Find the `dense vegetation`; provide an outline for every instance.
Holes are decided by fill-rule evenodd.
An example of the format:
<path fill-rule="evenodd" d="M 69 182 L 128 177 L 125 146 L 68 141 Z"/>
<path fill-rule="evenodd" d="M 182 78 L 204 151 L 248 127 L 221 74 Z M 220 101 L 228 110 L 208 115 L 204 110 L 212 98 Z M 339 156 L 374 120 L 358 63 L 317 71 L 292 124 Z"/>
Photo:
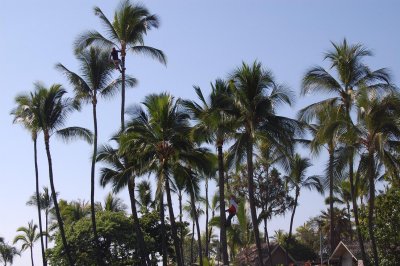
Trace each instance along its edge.
<path fill-rule="evenodd" d="M 29 132 L 33 143 L 36 187 L 27 204 L 37 207 L 39 225 L 29 222 L 27 227 L 20 227 L 13 243 L 23 242 L 20 251 L 0 238 L 0 261 L 7 265 L 19 253 L 29 249 L 32 256 L 34 242 L 40 240 L 43 265 L 154 265 L 158 263 L 180 265 L 208 265 L 221 261 L 225 265 L 233 264 L 239 252 L 255 244 L 261 266 L 262 244 L 279 243 L 300 261 L 315 260 L 321 256 L 326 260 L 340 241 L 357 241 L 364 261 L 372 265 L 394 265 L 399 261 L 400 237 L 398 229 L 400 225 L 399 202 L 400 95 L 386 69 L 373 70 L 365 64 L 365 58 L 373 54 L 361 44 L 348 44 L 346 40 L 331 44 L 333 48 L 325 54 L 330 70 L 318 66 L 307 70 L 302 81 L 301 95 L 318 92 L 327 98 L 298 111 L 296 119 L 278 115 L 279 107 L 292 105 L 295 93 L 274 78 L 272 71 L 265 68 L 261 62 L 243 63 L 224 78 L 213 81 L 207 90 L 194 86 L 198 99 L 179 99 L 168 93 L 150 94 L 129 109 L 125 108 L 125 88 L 135 86 L 137 81 L 126 74 L 125 61 L 135 54 L 142 53 L 166 64 L 166 57 L 161 50 L 145 45 L 144 36 L 159 26 L 159 18 L 143 6 L 123 1 L 115 12 L 113 20 L 109 20 L 97 6 L 94 11 L 105 27 L 106 37 L 96 30 L 83 33 L 76 38 L 74 53 L 81 66 L 78 73 L 58 62 L 57 69 L 69 79 L 72 90 L 72 97 L 60 83 L 49 86 L 35 82 L 34 90 L 17 96 L 12 114 L 15 122 L 23 125 Z M 80 200 L 69 202 L 59 198 L 54 182 L 50 140 L 54 134 L 68 140 L 81 138 L 93 146 L 91 169 L 91 193 L 89 202 Z M 121 125 L 109 143 L 97 144 L 98 131 L 96 107 L 99 100 L 116 95 L 121 90 Z M 300 227 L 293 228 L 296 210 L 304 189 L 327 193 L 326 203 L 329 207 Z M 64 127 L 71 112 L 77 112 L 84 103 L 92 104 L 93 127 L 89 129 L 77 127 Z M 45 143 L 50 189 L 40 190 L 37 158 L 39 135 Z M 313 160 L 302 155 L 304 150 L 314 155 L 327 152 L 329 156 L 324 172 L 314 175 L 307 174 Z M 277 230 L 273 236 L 268 230 L 268 222 L 272 217 L 288 214 L 289 233 Z M 227 201 L 232 194 L 239 199 L 237 218 L 231 226 L 226 226 L 225 210 Z M 104 203 L 95 202 L 95 182 L 113 187 Z M 108 56 L 112 46 L 121 51 L 121 72 L 119 76 Z M 129 208 L 114 194 L 125 189 L 129 194 Z M 218 191 L 208 191 L 209 180 L 216 180 Z M 204 229 L 199 222 L 199 215 L 206 215 Z M 152 182 L 137 179 L 145 175 L 151 176 Z M 179 200 L 174 205 L 173 196 Z"/>

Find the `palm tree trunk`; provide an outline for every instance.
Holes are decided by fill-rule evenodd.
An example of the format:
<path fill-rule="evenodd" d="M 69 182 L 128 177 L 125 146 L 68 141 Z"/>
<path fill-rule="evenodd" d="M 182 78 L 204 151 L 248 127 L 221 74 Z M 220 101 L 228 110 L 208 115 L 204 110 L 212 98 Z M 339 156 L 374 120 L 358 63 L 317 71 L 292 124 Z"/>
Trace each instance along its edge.
<path fill-rule="evenodd" d="M 373 228 L 374 228 L 374 219 L 375 197 L 375 177 L 374 172 L 375 174 L 374 163 L 373 154 L 372 154 L 370 155 L 369 156 L 369 165 L 368 163 L 369 171 L 369 191 L 370 195 L 369 200 L 368 224 L 368 229 L 371 241 L 372 246 L 372 250 L 374 258 L 374 264 L 375 266 L 379 266 L 378 254 L 377 249 L 375 236 Z"/>
<path fill-rule="evenodd" d="M 182 256 L 180 248 L 180 242 L 177 234 L 177 230 L 175 220 L 173 209 L 171 194 L 169 183 L 169 178 L 164 173 L 165 182 L 165 186 L 167 197 L 167 202 L 169 211 L 170 221 L 171 225 L 172 235 L 174 242 L 175 249 L 177 261 L 177 265 L 179 266 L 183 266 L 182 260 Z"/>
<path fill-rule="evenodd" d="M 289 260 L 289 246 L 291 243 L 292 234 L 293 224 L 295 214 L 298 200 L 299 192 L 300 194 L 300 189 L 296 187 L 296 191 L 293 210 L 291 217 L 290 223 L 289 234 L 288 238 L 286 242 L 286 263 L 288 266 Z"/>
<path fill-rule="evenodd" d="M 32 266 L 34 266 L 33 254 L 33 250 L 31 245 L 30 247 L 30 251 L 31 259 Z"/>
<path fill-rule="evenodd" d="M 126 80 L 125 71 L 126 71 L 125 64 L 126 49 L 126 45 L 124 44 L 122 44 L 121 51 L 121 60 L 122 64 L 121 69 L 121 77 L 122 81 L 121 90 L 121 130 L 122 132 L 125 128 L 124 118 L 125 112 L 125 78 Z"/>
<path fill-rule="evenodd" d="M 206 238 L 205 241 L 205 257 L 207 257 L 207 261 L 209 258 L 209 252 L 208 233 L 209 229 L 208 224 L 209 208 L 208 195 L 208 177 L 206 177 L 205 184 L 206 202 L 206 216 L 205 233 Z"/>
<path fill-rule="evenodd" d="M 133 176 L 129 179 L 128 184 L 128 188 L 129 194 L 132 213 L 133 220 L 135 232 L 137 236 L 137 239 L 139 243 L 139 253 L 141 257 L 141 264 L 144 265 L 148 265 L 150 266 L 151 264 L 148 254 L 146 244 L 144 240 L 143 234 L 140 226 L 140 222 L 138 218 L 136 205 L 135 198 L 135 179 Z"/>
<path fill-rule="evenodd" d="M 48 219 L 49 211 L 50 210 L 46 209 L 45 214 L 46 218 L 45 216 L 46 230 L 46 237 L 45 239 L 46 241 L 45 246 L 47 251 L 48 247 Z"/>
<path fill-rule="evenodd" d="M 194 243 L 194 236 L 195 224 L 194 219 L 193 217 L 192 224 L 192 235 L 191 239 L 190 252 L 190 265 L 193 265 L 194 261 L 194 253 L 193 249 Z"/>
<path fill-rule="evenodd" d="M 222 143 L 217 145 L 218 155 L 218 168 L 219 178 L 218 182 L 219 190 L 220 212 L 220 235 L 221 251 L 222 255 L 223 265 L 229 265 L 229 259 L 227 249 L 226 224 L 225 209 L 225 201 L 224 186 L 225 182 L 224 177 L 224 167 L 223 156 Z"/>
<path fill-rule="evenodd" d="M 333 145 L 330 145 L 329 150 L 329 196 L 330 212 L 329 217 L 330 215 L 330 249 L 331 255 L 334 250 L 336 246 L 335 244 L 334 223 L 333 199 L 333 189 L 334 183 L 333 185 L 334 178 L 333 174 L 334 168 L 333 163 L 334 165 L 334 149 Z"/>
<path fill-rule="evenodd" d="M 265 226 L 265 233 L 267 244 L 268 250 L 268 254 L 269 258 L 273 258 L 272 257 L 272 254 L 269 238 L 267 225 L 267 221 L 266 219 Z M 273 260 L 269 259 L 269 262 L 270 266 L 273 266 L 272 261 Z"/>
<path fill-rule="evenodd" d="M 356 185 L 354 182 L 353 164 L 353 160 L 352 155 L 349 160 L 349 175 L 351 195 L 354 215 L 356 227 L 358 239 L 359 244 L 361 252 L 361 255 L 364 262 L 367 263 L 367 259 L 364 247 L 364 243 L 359 222 L 358 212 L 357 199 L 356 186 L 358 183 L 358 175 L 357 173 L 356 180 Z"/>
<path fill-rule="evenodd" d="M 52 195 L 55 210 L 59 229 L 62 240 L 62 241 L 67 259 L 70 266 L 74 266 L 74 264 L 71 256 L 70 251 L 65 235 L 63 220 L 62 220 L 57 200 L 56 192 L 54 184 L 52 165 L 52 162 L 50 150 L 50 144 L 49 146 L 50 139 L 49 132 L 45 130 L 44 134 L 44 138 L 46 151 L 48 162 L 49 174 L 49 178 Z"/>
<path fill-rule="evenodd" d="M 200 266 L 203 266 L 203 260 L 201 239 L 201 235 L 199 223 L 198 218 L 198 214 L 197 209 L 195 205 L 195 199 L 194 194 L 192 190 L 190 190 L 191 204 L 194 216 L 195 223 L 196 223 L 198 247 L 199 262 Z"/>
<path fill-rule="evenodd" d="M 43 231 L 42 226 L 41 209 L 40 199 L 39 188 L 39 176 L 38 172 L 37 153 L 37 137 L 36 135 L 33 139 L 34 145 L 34 163 L 35 167 L 36 195 L 38 213 L 39 225 L 40 234 L 41 246 L 42 257 L 43 265 L 45 266 L 47 265 L 47 261 L 45 255 L 44 243 L 43 238 Z"/>
<path fill-rule="evenodd" d="M 183 248 L 184 244 L 183 227 L 183 216 L 182 199 L 182 191 L 179 191 L 178 197 L 179 203 L 179 213 L 180 228 L 180 233 L 181 243 L 180 243 L 182 258 L 182 263 L 184 264 Z"/>
<path fill-rule="evenodd" d="M 91 167 L 91 217 L 92 227 L 96 252 L 96 260 L 98 265 L 103 265 L 102 257 L 102 253 L 100 250 L 99 238 L 98 238 L 96 222 L 95 213 L 95 201 L 94 197 L 95 193 L 95 166 L 97 154 L 97 139 L 98 135 L 97 122 L 96 107 L 97 101 L 96 96 L 94 91 L 94 95 L 92 101 L 93 122 L 94 124 L 94 132 L 93 151 Z"/>
<path fill-rule="evenodd" d="M 261 244 L 259 234 L 256 209 L 254 196 L 253 163 L 253 142 L 251 138 L 251 136 L 247 144 L 247 159 L 248 181 L 248 186 L 249 200 L 250 206 L 251 216 L 253 227 L 254 236 L 258 253 L 258 257 L 259 265 L 261 266 L 263 265 L 262 254 Z"/>
<path fill-rule="evenodd" d="M 164 203 L 163 192 L 160 192 L 160 211 L 161 229 L 162 247 L 162 252 L 163 266 L 167 266 L 167 260 L 168 256 L 167 247 L 166 230 L 165 225 L 165 220 Z"/>

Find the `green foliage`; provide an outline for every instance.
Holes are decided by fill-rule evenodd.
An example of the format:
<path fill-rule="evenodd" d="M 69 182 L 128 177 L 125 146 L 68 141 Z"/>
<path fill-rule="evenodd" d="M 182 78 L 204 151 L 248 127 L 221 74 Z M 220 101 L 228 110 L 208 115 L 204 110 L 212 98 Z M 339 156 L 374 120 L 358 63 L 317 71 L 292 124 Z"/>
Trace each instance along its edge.
<path fill-rule="evenodd" d="M 98 211 L 96 214 L 97 229 L 100 242 L 100 248 L 106 265 L 140 265 L 140 257 L 138 253 L 138 245 L 132 219 L 128 217 L 122 212 Z M 93 238 L 93 234 L 90 217 L 85 216 L 71 224 L 65 224 L 67 240 L 71 249 L 71 253 L 76 265 L 96 265 L 96 252 L 94 248 Z M 147 213 L 140 218 L 140 222 L 143 232 L 146 245 L 153 261 L 157 263 L 159 254 L 162 254 L 160 221 L 158 213 L 156 211 Z M 47 251 L 49 263 L 52 265 L 68 265 L 59 233 L 56 233 L 55 247 Z M 166 224 L 167 237 L 168 243 L 168 252 L 174 260 L 174 255 L 173 244 L 171 238 L 171 229 L 169 224 Z"/>
<path fill-rule="evenodd" d="M 399 206 L 400 196 L 400 189 L 393 187 L 386 191 L 386 193 L 377 196 L 375 206 L 375 225 L 374 229 L 378 250 L 379 258 L 381 265 L 397 265 L 397 262 L 400 261 L 400 210 Z M 368 232 L 368 220 L 367 222 L 368 213 L 367 206 L 362 211 L 361 223 L 363 232 L 366 238 L 369 239 Z"/>

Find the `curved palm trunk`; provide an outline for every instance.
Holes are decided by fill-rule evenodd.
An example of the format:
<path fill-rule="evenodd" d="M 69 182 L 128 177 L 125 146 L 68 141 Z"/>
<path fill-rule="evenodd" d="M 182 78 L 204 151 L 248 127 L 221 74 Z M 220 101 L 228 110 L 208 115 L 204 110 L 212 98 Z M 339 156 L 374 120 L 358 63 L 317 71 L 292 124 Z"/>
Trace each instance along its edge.
<path fill-rule="evenodd" d="M 135 199 L 135 181 L 134 177 L 131 177 L 128 183 L 128 188 L 133 219 L 135 231 L 139 245 L 139 251 L 141 258 L 141 264 L 144 265 L 151 265 L 143 235 L 137 213 L 137 211 Z"/>
<path fill-rule="evenodd" d="M 334 224 L 333 195 L 333 189 L 334 184 L 333 183 L 334 179 L 333 175 L 334 165 L 333 167 L 334 161 L 334 154 L 333 149 L 335 148 L 331 145 L 330 144 L 329 157 L 329 194 L 330 214 L 329 212 L 330 220 L 330 249 L 331 255 L 334 250 L 336 246 L 335 243 Z"/>
<path fill-rule="evenodd" d="M 223 265 L 229 265 L 229 259 L 227 251 L 227 245 L 226 228 L 225 223 L 226 225 L 225 208 L 225 204 L 224 183 L 225 185 L 224 178 L 224 168 L 223 155 L 222 144 L 218 144 L 217 148 L 218 152 L 218 168 L 219 180 L 218 178 L 220 209 L 220 240 L 221 244 Z"/>
<path fill-rule="evenodd" d="M 254 190 L 253 169 L 253 142 L 251 138 L 248 140 L 247 147 L 247 159 L 248 181 L 248 186 L 249 200 L 250 206 L 251 216 L 253 227 L 254 236 L 256 244 L 258 256 L 258 261 L 260 266 L 264 265 L 263 264 L 262 255 L 261 242 L 260 240 L 258 227 L 257 220 L 257 216 L 255 203 L 254 196 Z"/>
<path fill-rule="evenodd" d="M 349 164 L 349 176 L 351 189 L 351 195 L 354 215 L 356 227 L 358 240 L 361 252 L 362 258 L 365 263 L 367 263 L 367 259 L 364 247 L 364 243 L 359 222 L 358 211 L 357 200 L 356 187 L 354 183 L 353 163 L 353 159 L 354 158 L 350 157 Z M 358 176 L 356 176 L 356 182 L 358 185 Z"/>
<path fill-rule="evenodd" d="M 300 189 L 296 187 L 296 192 L 295 196 L 293 212 L 292 211 L 290 223 L 289 234 L 288 238 L 286 242 L 286 263 L 288 266 L 289 260 L 289 246 L 291 243 L 292 233 L 294 217 L 295 215 L 297 204 L 300 191 Z"/>
<path fill-rule="evenodd" d="M 375 266 L 379 266 L 379 261 L 377 249 L 375 236 L 373 228 L 374 228 L 374 219 L 375 197 L 375 187 L 374 180 L 375 182 L 374 173 L 375 173 L 374 164 L 373 154 L 372 154 L 370 155 L 369 156 L 369 188 L 369 194 L 370 192 L 369 202 L 368 223 L 368 229 L 371 241 L 374 260 L 374 264 Z"/>
<path fill-rule="evenodd" d="M 48 162 L 49 174 L 49 178 L 52 195 L 54 207 L 55 208 L 58 225 L 60 232 L 61 237 L 67 259 L 70 266 L 74 266 L 74 264 L 71 256 L 70 251 L 65 235 L 63 220 L 62 220 L 57 200 L 56 190 L 55 189 L 53 176 L 52 163 L 51 155 L 50 150 L 50 146 L 49 142 L 50 142 L 49 132 L 45 130 L 44 134 L 44 138 L 46 151 Z"/>
<path fill-rule="evenodd" d="M 98 265 L 103 265 L 102 257 L 102 253 L 100 250 L 100 245 L 97 230 L 95 214 L 95 201 L 94 197 L 95 191 L 95 166 L 97 154 L 97 141 L 98 133 L 97 122 L 96 107 L 97 101 L 95 93 L 92 100 L 93 124 L 94 122 L 94 132 L 93 151 L 91 167 L 91 218 L 93 234 L 94 238 L 94 242 L 96 246 L 96 260 Z"/>
<path fill-rule="evenodd" d="M 34 266 L 33 255 L 33 249 L 31 244 L 30 249 L 31 260 L 32 266 Z"/>
<path fill-rule="evenodd" d="M 169 183 L 169 179 L 164 173 L 165 182 L 165 186 L 167 198 L 167 202 L 168 206 L 170 219 L 171 224 L 172 236 L 174 241 L 175 253 L 176 251 L 177 265 L 179 266 L 183 266 L 182 260 L 182 256 L 180 248 L 180 242 L 178 237 L 176 225 L 175 220 L 172 203 L 171 193 Z"/>
<path fill-rule="evenodd" d="M 195 199 L 193 191 L 191 189 L 190 193 L 191 199 L 191 204 L 194 215 L 194 219 L 196 224 L 197 234 L 198 248 L 199 262 L 200 266 L 203 266 L 202 246 L 201 241 L 201 235 L 200 228 L 199 224 L 198 217 L 197 209 L 195 205 Z M 193 234 L 194 236 L 194 231 Z"/>
<path fill-rule="evenodd" d="M 43 237 L 42 221 L 41 214 L 40 194 L 39 193 L 39 176 L 38 172 L 37 153 L 37 138 L 36 135 L 33 139 L 34 145 L 34 161 L 35 169 L 36 189 L 36 194 L 38 214 L 39 224 L 40 236 L 41 244 L 41 248 L 43 265 L 45 266 L 47 265 L 47 261 L 46 261 L 44 244 Z"/>
<path fill-rule="evenodd" d="M 161 231 L 162 237 L 161 235 L 162 241 L 162 249 L 163 257 L 162 255 L 163 262 L 163 266 L 167 266 L 167 260 L 168 256 L 167 247 L 166 230 L 165 225 L 165 218 L 164 203 L 164 199 L 162 191 L 160 194 L 160 211 L 161 227 Z"/>

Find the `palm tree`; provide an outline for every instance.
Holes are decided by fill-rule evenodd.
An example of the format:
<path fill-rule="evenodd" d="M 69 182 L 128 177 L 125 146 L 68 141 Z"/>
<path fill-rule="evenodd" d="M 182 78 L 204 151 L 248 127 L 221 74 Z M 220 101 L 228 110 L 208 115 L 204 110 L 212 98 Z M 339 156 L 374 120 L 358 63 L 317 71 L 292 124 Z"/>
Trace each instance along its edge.
<path fill-rule="evenodd" d="M 192 101 L 184 101 L 184 105 L 192 115 L 193 119 L 197 122 L 193 130 L 196 139 L 202 139 L 210 143 L 212 143 L 217 147 L 218 155 L 218 181 L 220 200 L 219 204 L 220 208 L 220 240 L 222 252 L 223 265 L 229 265 L 229 260 L 227 250 L 227 245 L 225 219 L 225 196 L 224 185 L 225 183 L 224 172 L 223 147 L 224 143 L 229 137 L 233 130 L 235 122 L 228 113 L 232 105 L 232 101 L 230 91 L 227 83 L 220 79 L 216 79 L 215 84 L 211 84 L 211 92 L 207 100 L 199 87 L 194 87 L 196 93 L 202 105 L 200 105 Z"/>
<path fill-rule="evenodd" d="M 194 260 L 193 249 L 194 243 L 195 227 L 197 227 L 198 241 L 198 245 L 200 245 L 198 248 L 199 254 L 198 253 L 199 259 L 199 264 L 203 264 L 202 260 L 202 256 L 200 250 L 201 250 L 201 236 L 199 239 L 199 231 L 198 220 L 200 215 L 204 214 L 204 211 L 199 207 L 201 206 L 196 206 L 195 202 L 193 202 L 191 198 L 183 207 L 183 208 L 190 218 L 191 218 L 192 222 L 192 231 L 190 235 L 191 235 L 190 254 L 190 265 L 192 265 L 196 262 Z"/>
<path fill-rule="evenodd" d="M 362 151 L 359 169 L 364 173 L 367 178 L 369 186 L 368 230 L 371 241 L 375 265 L 379 265 L 376 241 L 374 231 L 375 187 L 375 182 L 378 176 L 379 172 L 378 164 L 384 164 L 386 167 L 386 171 L 398 176 L 398 171 L 400 164 L 397 158 L 397 153 L 392 150 L 400 143 L 400 127 L 398 123 L 398 119 L 400 112 L 400 95 L 392 93 L 381 96 L 376 94 L 368 95 L 366 91 L 362 89 L 358 98 L 357 105 L 359 112 L 359 120 L 357 126 L 359 133 L 359 141 Z"/>
<path fill-rule="evenodd" d="M 323 179 L 324 188 L 329 188 L 329 202 L 332 219 L 330 221 L 331 230 L 330 231 L 330 248 L 332 252 L 338 243 L 334 236 L 333 204 L 334 190 L 334 185 L 338 180 L 342 180 L 347 156 L 344 156 L 349 150 L 341 146 L 340 139 L 343 131 L 346 127 L 345 119 L 339 109 L 325 102 L 318 110 L 314 110 L 309 106 L 299 111 L 298 116 L 299 120 L 305 122 L 310 123 L 312 119 L 316 119 L 316 124 L 308 124 L 308 129 L 313 137 L 312 141 L 303 141 L 311 150 L 312 154 L 319 154 L 322 148 L 324 148 L 328 151 L 329 157 L 327 168 L 325 171 L 327 174 Z"/>
<path fill-rule="evenodd" d="M 249 200 L 255 240 L 257 248 L 259 264 L 263 266 L 261 245 L 258 226 L 257 215 L 254 196 L 253 165 L 254 146 L 260 139 L 265 139 L 284 150 L 288 150 L 287 153 L 291 153 L 294 132 L 299 128 L 296 120 L 275 115 L 277 105 L 284 103 L 291 105 L 291 99 L 290 92 L 283 86 L 276 83 L 271 72 L 263 69 L 261 63 L 256 61 L 250 66 L 244 63 L 230 75 L 230 82 L 235 99 L 235 107 L 237 110 L 236 120 L 241 126 L 237 132 L 234 143 L 230 150 L 236 160 L 236 165 L 240 165 L 240 162 L 246 157 Z"/>
<path fill-rule="evenodd" d="M 50 150 L 50 137 L 54 134 L 66 140 L 80 137 L 90 143 L 92 142 L 92 134 L 89 130 L 79 127 L 74 127 L 62 128 L 69 113 L 78 109 L 79 105 L 76 104 L 72 99 L 64 97 L 66 92 L 59 84 L 55 84 L 48 88 L 39 83 L 35 84 L 36 89 L 33 95 L 33 112 L 38 122 L 38 128 L 43 132 L 46 151 L 48 162 L 50 186 L 59 229 L 65 251 L 68 261 L 71 266 L 74 264 L 70 252 L 65 235 L 63 222 L 59 210 L 53 176 L 52 160 Z"/>
<path fill-rule="evenodd" d="M 91 214 L 92 226 L 97 253 L 98 262 L 100 265 L 101 259 L 101 253 L 99 249 L 99 241 L 97 231 L 95 215 L 95 168 L 97 152 L 98 126 L 97 117 L 97 102 L 99 97 L 109 97 L 113 95 L 121 83 L 121 80 L 112 80 L 112 73 L 113 69 L 111 64 L 110 64 L 108 52 L 104 51 L 97 47 L 90 47 L 89 49 L 81 50 L 76 53 L 76 57 L 79 61 L 80 67 L 82 73 L 81 76 L 73 72 L 60 63 L 56 64 L 56 68 L 66 76 L 74 89 L 76 101 L 85 102 L 92 102 L 93 127 L 94 131 L 93 150 L 91 168 Z M 136 80 L 129 77 L 125 81 L 131 86 L 136 85 Z"/>
<path fill-rule="evenodd" d="M 14 239 L 13 243 L 21 242 L 23 243 L 21 249 L 21 251 L 25 251 L 29 248 L 30 249 L 31 259 L 32 266 L 34 265 L 33 256 L 33 248 L 34 242 L 36 242 L 40 237 L 40 233 L 35 232 L 38 228 L 36 224 L 33 224 L 33 220 L 28 223 L 28 227 L 19 227 L 16 232 L 21 232 L 22 234 L 17 235 Z"/>
<path fill-rule="evenodd" d="M 134 158 L 134 157 L 121 151 L 121 147 L 114 148 L 110 145 L 103 145 L 98 153 L 97 160 L 106 164 L 106 167 L 101 168 L 100 183 L 103 187 L 110 183 L 112 184 L 114 193 L 118 193 L 123 188 L 127 187 L 129 194 L 135 233 L 139 242 L 139 250 L 141 258 L 141 263 L 144 265 L 151 265 L 150 262 L 146 245 L 140 225 L 136 207 L 135 192 L 135 178 L 137 173 L 138 163 Z M 119 144 L 119 134 L 112 139 Z"/>
<path fill-rule="evenodd" d="M 104 210 L 112 212 L 126 212 L 124 211 L 128 208 L 127 207 L 123 202 L 121 198 L 117 197 L 112 193 L 108 193 L 105 199 L 104 206 Z"/>
<path fill-rule="evenodd" d="M 315 92 L 334 93 L 337 95 L 315 104 L 310 105 L 309 109 L 316 113 L 328 104 L 335 106 L 342 112 L 346 122 L 347 136 L 346 144 L 351 151 L 349 153 L 348 164 L 349 178 L 351 186 L 354 213 L 358 236 L 360 246 L 363 260 L 366 261 L 366 255 L 359 225 L 357 204 L 355 195 L 354 180 L 354 172 L 353 168 L 355 148 L 353 145 L 355 142 L 355 137 L 352 133 L 353 122 L 351 116 L 351 112 L 354 106 L 354 102 L 358 96 L 360 88 L 364 88 L 369 92 L 392 91 L 393 87 L 390 83 L 390 76 L 385 68 L 372 71 L 362 61 L 366 56 L 370 56 L 373 54 L 361 44 L 349 45 L 345 38 L 342 43 L 332 43 L 334 49 L 326 53 L 324 59 L 328 60 L 330 64 L 330 68 L 335 70 L 338 76 L 336 79 L 327 71 L 322 67 L 318 66 L 312 68 L 307 71 L 303 78 L 301 93 L 304 95 Z"/>
<path fill-rule="evenodd" d="M 133 4 L 128 0 L 122 0 L 114 15 L 114 20 L 111 22 L 99 7 L 95 7 L 94 10 L 95 15 L 99 17 L 104 26 L 107 35 L 106 37 L 96 31 L 89 31 L 82 34 L 78 37 L 75 43 L 77 51 L 92 44 L 93 43 L 105 46 L 109 49 L 112 46 L 117 47 L 121 52 L 122 67 L 121 76 L 122 84 L 121 95 L 121 129 L 125 129 L 125 122 L 124 118 L 125 110 L 125 91 L 126 77 L 125 75 L 126 67 L 125 63 L 127 51 L 131 51 L 134 53 L 149 55 L 164 64 L 166 64 L 166 58 L 163 52 L 160 50 L 144 45 L 144 37 L 150 29 L 159 27 L 159 20 L 157 16 L 153 14 L 151 14 L 147 8 L 139 4 Z"/>
<path fill-rule="evenodd" d="M 1 262 L 5 263 L 2 265 L 7 266 L 7 263 L 13 264 L 13 260 L 16 255 L 20 255 L 20 254 L 16 248 L 3 242 L 0 242 L 0 262 Z"/>
<path fill-rule="evenodd" d="M 35 204 L 37 207 L 39 224 L 39 228 L 41 241 L 41 246 L 43 265 L 47 265 L 45 254 L 45 250 L 43 240 L 43 234 L 41 212 L 41 204 L 39 194 L 39 179 L 37 157 L 37 139 L 39 131 L 37 118 L 34 114 L 32 109 L 33 99 L 32 100 L 33 94 L 31 93 L 17 96 L 15 100 L 17 106 L 11 113 L 14 117 L 13 123 L 21 123 L 26 129 L 30 131 L 33 144 L 34 161 L 35 171 L 35 176 L 36 200 Z M 47 248 L 47 242 L 46 244 L 46 250 Z"/>
<path fill-rule="evenodd" d="M 140 207 L 140 211 L 142 214 L 149 213 L 150 206 L 151 207 L 152 207 L 154 202 L 152 198 L 152 190 L 150 182 L 147 180 L 142 180 L 142 181 L 138 183 L 137 187 L 138 197 L 136 201 Z"/>
<path fill-rule="evenodd" d="M 146 97 L 143 103 L 146 108 L 146 112 L 139 106 L 132 110 L 132 120 L 130 121 L 125 133 L 121 139 L 121 147 L 127 152 L 135 154 L 141 162 L 142 170 L 140 171 L 154 173 L 158 179 L 158 196 L 160 200 L 161 222 L 164 223 L 163 219 L 164 215 L 163 206 L 163 194 L 166 194 L 172 233 L 174 242 L 177 261 L 177 265 L 182 265 L 182 257 L 173 208 L 171 194 L 171 185 L 173 173 L 180 167 L 184 167 L 188 165 L 206 165 L 205 161 L 208 161 L 205 155 L 205 150 L 196 147 L 190 137 L 191 129 L 189 121 L 189 115 L 183 109 L 180 100 L 175 101 L 171 95 L 164 93 L 160 94 L 151 94 Z M 166 258 L 163 258 L 163 263 L 166 264 Z M 163 244 L 164 248 L 167 246 Z M 165 256 L 165 249 L 163 256 Z"/>
<path fill-rule="evenodd" d="M 293 208 L 291 216 L 290 223 L 289 234 L 286 243 L 286 249 L 288 251 L 291 240 L 292 235 L 293 223 L 297 205 L 298 205 L 298 199 L 300 195 L 301 188 L 306 188 L 310 190 L 314 189 L 322 193 L 323 188 L 320 182 L 320 177 L 315 175 L 311 176 L 307 176 L 306 173 L 307 169 L 312 166 L 311 161 L 307 158 L 302 158 L 299 154 L 295 154 L 290 163 L 290 173 L 286 178 L 290 187 L 292 187 L 295 191 L 295 196 L 293 204 Z M 288 262 L 288 252 L 286 252 L 286 258 Z"/>

